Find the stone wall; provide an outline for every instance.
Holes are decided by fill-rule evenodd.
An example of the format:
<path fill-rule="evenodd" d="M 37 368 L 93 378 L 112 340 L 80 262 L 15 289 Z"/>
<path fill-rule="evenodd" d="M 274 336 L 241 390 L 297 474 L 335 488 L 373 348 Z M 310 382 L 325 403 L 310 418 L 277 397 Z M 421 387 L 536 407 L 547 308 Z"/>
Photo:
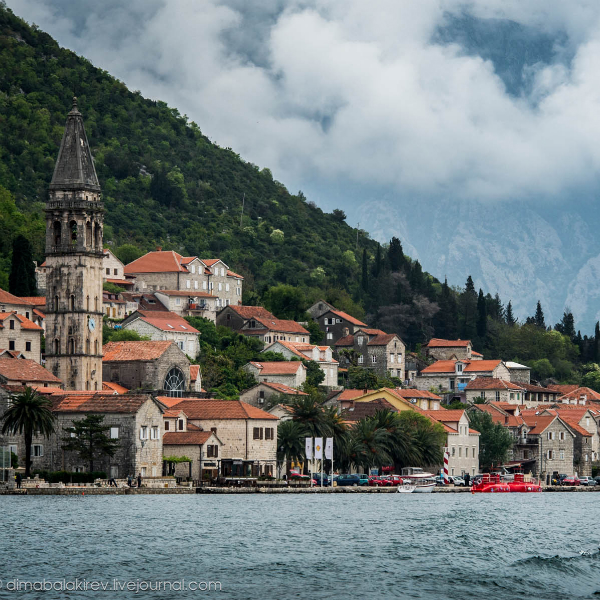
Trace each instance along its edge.
<path fill-rule="evenodd" d="M 124 329 L 134 330 L 142 336 L 146 336 L 155 341 L 161 341 L 165 340 L 175 342 L 181 349 L 181 345 L 183 345 L 182 349 L 184 353 L 193 358 L 197 356 L 199 352 L 199 347 L 198 334 L 179 330 L 169 331 L 164 331 L 155 327 L 141 319 L 136 319 L 124 325 Z"/>
<path fill-rule="evenodd" d="M 510 381 L 514 383 L 523 383 L 530 384 L 530 369 L 523 369 L 519 368 L 517 369 L 513 368 L 509 368 L 509 373 Z"/>
<path fill-rule="evenodd" d="M 43 332 L 40 330 L 31 330 L 22 328 L 20 321 L 16 318 L 7 317 L 4 322 L 4 327 L 0 328 L 0 348 L 5 349 L 10 349 L 10 342 L 14 342 L 14 350 L 22 352 L 27 359 L 31 359 L 38 363 L 41 363 L 41 337 Z M 14 321 L 14 329 L 10 330 L 10 320 Z M 30 350 L 27 350 L 27 343 L 30 343 Z"/>
<path fill-rule="evenodd" d="M 449 475 L 463 475 L 468 472 L 472 476 L 479 472 L 479 435 L 467 433 L 468 429 L 468 425 L 461 423 L 462 431 L 454 433 L 447 433 L 449 453 Z"/>
<path fill-rule="evenodd" d="M 445 347 L 440 347 L 426 348 L 426 355 L 437 360 L 449 360 L 455 357 L 460 360 L 471 360 L 472 356 L 472 348 L 470 344 L 467 346 Z"/>

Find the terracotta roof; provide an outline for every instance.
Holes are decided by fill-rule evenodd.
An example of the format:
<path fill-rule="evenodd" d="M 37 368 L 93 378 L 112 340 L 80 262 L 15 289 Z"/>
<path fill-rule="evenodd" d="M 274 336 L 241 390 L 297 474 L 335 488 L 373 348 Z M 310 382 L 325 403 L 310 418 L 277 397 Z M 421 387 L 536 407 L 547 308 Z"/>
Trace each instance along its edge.
<path fill-rule="evenodd" d="M 240 419 L 278 420 L 278 418 L 260 409 L 238 400 L 186 399 L 170 408 L 176 408 L 184 410 L 189 419 L 194 420 L 217 420 Z"/>
<path fill-rule="evenodd" d="M 346 400 L 352 400 L 359 397 L 369 394 L 376 390 L 352 389 L 346 389 L 341 392 L 337 398 L 339 401 Z"/>
<path fill-rule="evenodd" d="M 544 387 L 526 383 L 519 383 L 519 385 L 529 392 L 546 393 L 555 395 L 559 393 L 555 390 L 548 388 L 544 388 Z"/>
<path fill-rule="evenodd" d="M 467 347 L 471 343 L 470 340 L 447 340 L 443 339 L 433 338 L 424 346 L 429 347 Z"/>
<path fill-rule="evenodd" d="M 135 414 L 143 404 L 152 398 L 149 394 L 113 395 L 101 394 L 86 392 L 80 392 L 81 395 L 67 395 L 57 398 L 57 405 L 52 409 L 56 412 L 91 412 Z"/>
<path fill-rule="evenodd" d="M 386 345 L 395 338 L 400 338 L 395 334 L 381 334 L 383 335 L 378 335 L 369 341 L 367 345 L 370 346 L 382 346 Z"/>
<path fill-rule="evenodd" d="M 563 398 L 575 399 L 579 400 L 582 396 L 586 396 L 586 399 L 600 400 L 600 394 L 588 387 L 579 387 L 574 390 L 564 393 Z"/>
<path fill-rule="evenodd" d="M 345 409 L 341 412 L 341 416 L 344 421 L 353 422 L 375 415 L 377 411 L 386 410 L 393 412 L 398 412 L 398 409 L 393 406 L 393 405 L 383 398 L 378 398 L 370 402 L 352 402 L 349 407 Z"/>
<path fill-rule="evenodd" d="M 200 332 L 190 325 L 185 319 L 173 312 L 153 311 L 138 311 L 141 320 L 163 331 L 193 334 L 199 334 Z"/>
<path fill-rule="evenodd" d="M 476 356 L 483 357 L 483 354 L 480 353 L 475 351 L 472 351 L 471 354 L 472 356 Z"/>
<path fill-rule="evenodd" d="M 4 328 L 4 321 L 10 317 L 16 318 L 21 324 L 21 329 L 28 330 L 39 331 L 43 331 L 43 328 L 33 322 L 25 317 L 14 312 L 10 312 L 6 313 L 0 313 L 0 328 Z"/>
<path fill-rule="evenodd" d="M 181 265 L 182 256 L 173 251 L 153 251 L 133 261 L 124 267 L 124 272 L 128 274 L 137 273 L 176 272 L 188 272 L 187 268 Z"/>
<path fill-rule="evenodd" d="M 569 385 L 557 384 L 548 384 L 548 389 L 556 391 L 562 394 L 566 394 L 578 389 L 579 386 L 570 384 Z"/>
<path fill-rule="evenodd" d="M 157 399 L 168 408 L 174 407 L 182 401 L 181 397 L 158 396 L 157 395 Z"/>
<path fill-rule="evenodd" d="M 439 360 L 423 369 L 420 373 L 455 373 L 455 360 Z"/>
<path fill-rule="evenodd" d="M 12 304 L 19 305 L 28 305 L 32 303 L 27 300 L 23 298 L 18 297 L 0 288 L 0 303 Z"/>
<path fill-rule="evenodd" d="M 281 383 L 267 382 L 262 382 L 257 385 L 264 385 L 280 393 L 288 395 L 309 395 L 306 393 L 301 391 Z"/>
<path fill-rule="evenodd" d="M 482 377 L 478 377 L 475 379 L 470 381 L 466 386 L 466 390 L 510 390 L 523 391 L 523 387 L 512 382 L 494 378 Z M 483 363 L 488 361 L 479 361 Z"/>
<path fill-rule="evenodd" d="M 378 335 L 386 335 L 386 334 L 383 330 L 366 328 L 362 328 L 359 330 L 369 335 L 377 336 Z"/>
<path fill-rule="evenodd" d="M 157 290 L 154 294 L 162 294 L 168 296 L 190 297 L 191 298 L 195 297 L 210 298 L 216 298 L 213 294 L 206 292 L 195 290 Z"/>
<path fill-rule="evenodd" d="M 284 320 L 259 317 L 261 318 L 254 317 L 255 320 L 265 326 L 268 330 L 272 331 L 288 333 L 296 333 L 310 335 L 310 333 L 302 326 L 298 323 L 292 320 Z"/>
<path fill-rule="evenodd" d="M 561 419 L 572 429 L 577 433 L 585 437 L 591 437 L 594 435 L 589 432 L 583 427 L 579 424 L 579 420 L 575 417 L 563 414 L 557 411 Z"/>
<path fill-rule="evenodd" d="M 33 312 L 34 314 L 43 319 L 47 318 L 46 317 L 44 313 L 42 311 L 35 308 L 34 307 Z"/>
<path fill-rule="evenodd" d="M 123 386 L 117 383 L 111 382 L 103 382 L 102 385 L 102 389 L 105 391 L 109 391 L 111 390 L 116 392 L 119 394 L 124 394 L 128 392 L 129 390 Z"/>
<path fill-rule="evenodd" d="M 122 285 L 133 286 L 134 282 L 133 281 L 129 281 L 125 279 L 106 279 L 106 282 L 111 283 L 117 285 Z"/>
<path fill-rule="evenodd" d="M 218 262 L 223 262 L 219 259 L 200 259 L 206 266 L 211 267 Z"/>
<path fill-rule="evenodd" d="M 305 368 L 302 362 L 298 361 L 265 362 L 252 361 L 249 363 L 259 370 L 259 376 L 272 375 L 287 375 L 296 374 L 300 368 Z"/>
<path fill-rule="evenodd" d="M 232 277 L 239 279 L 244 279 L 244 277 L 230 270 L 227 270 L 227 276 Z"/>
<path fill-rule="evenodd" d="M 441 401 L 442 399 L 441 397 L 431 392 L 423 390 L 409 389 L 395 389 L 393 393 L 405 399 L 410 399 L 414 398 L 423 399 L 431 399 Z"/>
<path fill-rule="evenodd" d="M 354 335 L 350 334 L 350 335 L 340 338 L 335 344 L 335 346 L 353 346 L 354 344 Z"/>
<path fill-rule="evenodd" d="M 477 409 L 490 414 L 494 423 L 498 423 L 504 426 L 511 427 L 518 427 L 524 424 L 523 416 L 516 416 L 508 413 L 498 406 L 494 406 L 491 404 L 478 404 L 474 405 Z M 498 402 L 493 404 L 499 404 Z"/>
<path fill-rule="evenodd" d="M 358 326 L 367 327 L 367 324 L 364 323 L 345 312 L 335 309 L 337 310 L 330 310 L 331 313 L 343 319 L 348 321 L 353 324 Z"/>
<path fill-rule="evenodd" d="M 502 361 L 498 359 L 494 360 L 479 360 L 471 362 L 465 367 L 464 372 L 482 372 L 493 371 Z"/>
<path fill-rule="evenodd" d="M 232 310 L 245 319 L 258 318 L 275 319 L 275 316 L 263 307 L 257 306 L 230 305 L 222 310 L 230 309 Z"/>
<path fill-rule="evenodd" d="M 34 360 L 17 358 L 8 358 L 0 357 L 0 377 L 4 378 L 10 381 L 50 383 L 62 385 L 62 381 Z"/>
<path fill-rule="evenodd" d="M 422 412 L 428 416 L 433 418 L 439 421 L 448 422 L 458 422 L 463 416 L 466 410 L 457 409 L 453 410 L 423 410 Z"/>
<path fill-rule="evenodd" d="M 278 344 L 283 346 L 297 356 L 303 359 L 309 358 L 301 352 L 296 346 L 293 342 L 288 342 L 283 340 L 279 340 L 274 342 L 265 348 L 263 351 L 264 352 L 270 351 L 271 346 Z"/>
<path fill-rule="evenodd" d="M 103 346 L 104 353 L 103 362 L 131 361 L 142 360 L 154 360 L 160 358 L 169 347 L 176 343 L 171 341 L 125 341 L 121 342 L 110 342 Z"/>
<path fill-rule="evenodd" d="M 530 429 L 529 434 L 540 434 L 557 418 L 556 415 L 535 415 L 528 414 L 528 410 L 522 413 L 522 417 L 524 421 Z"/>
<path fill-rule="evenodd" d="M 200 366 L 198 365 L 190 365 L 190 380 L 193 382 L 197 381 L 199 376 L 200 376 Z"/>
<path fill-rule="evenodd" d="M 213 435 L 211 431 L 183 431 L 181 432 L 165 432 L 163 435 L 163 445 L 202 445 Z"/>
<path fill-rule="evenodd" d="M 168 309 L 163 305 L 161 301 L 157 299 L 154 293 L 147 293 L 123 292 L 121 295 L 126 301 L 138 303 L 139 309 L 154 311 L 161 311 L 168 312 Z"/>
<path fill-rule="evenodd" d="M 46 302 L 46 297 L 44 296 L 35 296 L 33 297 L 20 297 L 20 301 L 21 300 L 26 304 L 32 304 L 36 306 L 45 306 Z M 0 289 L 0 293 L 1 295 L 1 291 Z"/>

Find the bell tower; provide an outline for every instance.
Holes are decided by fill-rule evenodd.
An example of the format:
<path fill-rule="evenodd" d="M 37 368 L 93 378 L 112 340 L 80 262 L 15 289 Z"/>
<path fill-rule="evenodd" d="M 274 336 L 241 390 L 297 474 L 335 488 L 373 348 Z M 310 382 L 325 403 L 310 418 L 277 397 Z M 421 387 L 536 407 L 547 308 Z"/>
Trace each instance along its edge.
<path fill-rule="evenodd" d="M 46 367 L 64 382 L 66 390 L 102 390 L 102 333 L 103 247 L 103 205 L 101 199 L 101 191 L 84 127 L 82 115 L 77 108 L 77 99 L 73 97 L 73 108 L 68 114 L 64 133 L 49 190 L 49 197 L 46 207 L 46 262 L 47 270 L 46 325 Z"/>

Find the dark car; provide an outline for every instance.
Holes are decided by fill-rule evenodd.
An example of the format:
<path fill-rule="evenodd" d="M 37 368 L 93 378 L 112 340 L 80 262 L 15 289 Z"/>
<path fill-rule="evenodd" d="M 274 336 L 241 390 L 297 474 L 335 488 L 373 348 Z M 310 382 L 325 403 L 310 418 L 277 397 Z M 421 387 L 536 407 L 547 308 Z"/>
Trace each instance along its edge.
<path fill-rule="evenodd" d="M 331 485 L 331 475 L 326 475 L 328 474 L 323 473 L 323 479 L 322 477 L 323 486 L 326 487 Z M 316 481 L 316 485 L 320 486 L 321 484 L 321 473 L 314 473 L 312 478 Z"/>
<path fill-rule="evenodd" d="M 596 480 L 596 485 L 600 485 L 600 476 L 596 476 L 595 478 L 594 476 L 595 482 Z"/>
<path fill-rule="evenodd" d="M 552 485 L 563 485 L 563 481 L 569 476 L 566 474 L 554 474 L 552 480 Z"/>
<path fill-rule="evenodd" d="M 342 474 L 337 477 L 336 481 L 338 486 L 360 486 L 360 476 L 357 474 Z"/>

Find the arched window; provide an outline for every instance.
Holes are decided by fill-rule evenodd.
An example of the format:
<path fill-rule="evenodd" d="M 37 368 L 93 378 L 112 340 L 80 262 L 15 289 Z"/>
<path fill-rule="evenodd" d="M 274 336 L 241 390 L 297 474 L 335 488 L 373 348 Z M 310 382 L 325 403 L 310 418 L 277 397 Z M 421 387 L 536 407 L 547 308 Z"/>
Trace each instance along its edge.
<path fill-rule="evenodd" d="M 89 381 L 86 380 L 86 382 L 85 387 L 86 385 L 86 390 L 89 390 Z"/>
<path fill-rule="evenodd" d="M 102 249 L 102 231 L 100 225 L 97 223 L 95 223 L 94 228 L 94 243 L 95 247 L 98 251 Z"/>
<path fill-rule="evenodd" d="M 61 222 L 59 221 L 55 221 L 54 224 L 54 245 L 56 246 L 60 246 L 61 244 Z"/>
<path fill-rule="evenodd" d="M 97 355 L 98 353 L 98 342 L 96 339 L 94 342 L 94 354 Z"/>
<path fill-rule="evenodd" d="M 90 221 L 88 221 L 86 225 L 86 245 L 89 247 L 93 247 L 92 225 Z"/>
<path fill-rule="evenodd" d="M 75 310 L 75 295 L 72 294 L 70 297 L 70 310 L 73 311 Z"/>
<path fill-rule="evenodd" d="M 89 294 L 86 299 L 86 310 L 89 311 L 90 309 L 90 299 Z"/>
<path fill-rule="evenodd" d="M 73 338 L 70 338 L 69 341 L 69 353 L 71 354 L 75 354 L 75 342 Z"/>
<path fill-rule="evenodd" d="M 90 353 L 90 340 L 88 337 L 86 340 L 86 354 L 89 355 Z"/>
<path fill-rule="evenodd" d="M 59 298 L 57 294 L 54 298 L 54 310 L 57 311 L 59 310 Z"/>
<path fill-rule="evenodd" d="M 98 384 L 97 380 L 94 384 L 94 388 L 97 392 L 98 388 Z"/>
<path fill-rule="evenodd" d="M 69 226 L 71 245 L 76 245 L 77 243 L 78 229 L 76 221 L 74 221 L 74 220 L 70 222 Z"/>
<path fill-rule="evenodd" d="M 185 390 L 185 379 L 181 370 L 177 367 L 173 367 L 168 372 L 164 382 L 164 390 L 169 397 L 182 397 L 183 393 Z"/>
<path fill-rule="evenodd" d="M 95 311 L 98 312 L 98 298 L 96 295 L 95 300 Z"/>
<path fill-rule="evenodd" d="M 54 341 L 54 354 L 57 355 L 59 354 L 59 341 L 60 340 L 56 339 Z"/>

